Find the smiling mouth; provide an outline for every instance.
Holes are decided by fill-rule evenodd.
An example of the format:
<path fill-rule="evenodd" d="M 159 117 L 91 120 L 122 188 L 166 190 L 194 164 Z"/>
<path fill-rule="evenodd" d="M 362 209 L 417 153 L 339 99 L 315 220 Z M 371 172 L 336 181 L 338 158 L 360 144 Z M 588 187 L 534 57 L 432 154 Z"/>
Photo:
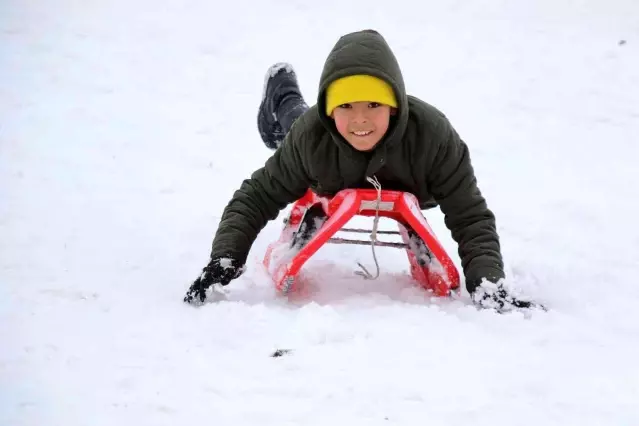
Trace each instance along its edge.
<path fill-rule="evenodd" d="M 374 132 L 372 130 L 370 131 L 357 131 L 351 132 L 352 134 L 356 136 L 360 136 L 361 137 L 370 135 L 370 134 Z"/>

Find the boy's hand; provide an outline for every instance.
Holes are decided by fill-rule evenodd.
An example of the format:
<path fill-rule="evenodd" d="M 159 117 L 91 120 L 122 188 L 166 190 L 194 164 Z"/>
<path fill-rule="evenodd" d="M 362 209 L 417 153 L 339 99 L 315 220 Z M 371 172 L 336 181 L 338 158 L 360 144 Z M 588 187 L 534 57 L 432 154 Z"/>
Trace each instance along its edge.
<path fill-rule="evenodd" d="M 184 298 L 184 302 L 192 304 L 202 304 L 206 299 L 206 292 L 209 287 L 214 284 L 220 284 L 224 286 L 228 285 L 231 281 L 239 277 L 245 271 L 245 266 L 233 258 L 229 257 L 217 257 L 211 259 L 209 263 L 203 270 L 200 276 L 191 285 Z"/>
<path fill-rule="evenodd" d="M 492 309 L 500 313 L 504 313 L 519 309 L 530 309 L 539 308 L 546 311 L 544 306 L 531 301 L 518 299 L 511 295 L 501 281 L 494 283 L 484 279 L 475 289 L 471 294 L 471 298 L 476 306 L 486 309 Z"/>

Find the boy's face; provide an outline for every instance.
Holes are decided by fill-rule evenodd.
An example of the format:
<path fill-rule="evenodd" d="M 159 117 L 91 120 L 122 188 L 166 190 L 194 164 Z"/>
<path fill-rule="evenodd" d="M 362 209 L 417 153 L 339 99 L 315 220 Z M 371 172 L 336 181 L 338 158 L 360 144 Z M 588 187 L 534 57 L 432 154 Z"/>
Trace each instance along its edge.
<path fill-rule="evenodd" d="M 331 115 L 335 122 L 336 127 L 338 131 L 346 140 L 351 146 L 360 151 L 368 151 L 374 148 L 377 143 L 382 139 L 389 127 L 390 116 L 395 113 L 395 109 L 387 105 L 374 102 L 354 102 L 341 105 L 335 108 Z"/>

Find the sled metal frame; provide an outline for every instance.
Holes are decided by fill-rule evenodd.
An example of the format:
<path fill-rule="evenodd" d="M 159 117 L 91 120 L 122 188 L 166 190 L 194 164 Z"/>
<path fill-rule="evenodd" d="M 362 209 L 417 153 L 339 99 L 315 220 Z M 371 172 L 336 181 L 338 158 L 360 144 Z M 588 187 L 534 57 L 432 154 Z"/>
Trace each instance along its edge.
<path fill-rule="evenodd" d="M 337 232 L 370 233 L 371 231 L 362 229 L 342 228 L 353 216 L 376 216 L 390 218 L 398 223 L 399 231 L 376 231 L 381 235 L 399 235 L 404 243 L 376 241 L 375 246 L 400 248 L 406 250 L 411 268 L 411 275 L 422 287 L 433 292 L 437 296 L 449 296 L 450 292 L 459 289 L 460 281 L 459 274 L 453 262 L 440 243 L 422 213 L 417 200 L 413 194 L 397 191 L 381 190 L 380 200 L 376 189 L 347 189 L 339 192 L 332 198 L 321 197 L 309 190 L 304 196 L 294 203 L 279 240 L 269 245 L 264 258 L 263 263 L 271 275 L 278 290 L 286 295 L 297 288 L 297 276 L 305 262 L 325 243 L 371 245 L 371 241 L 355 240 L 333 237 Z M 309 209 L 320 205 L 325 216 L 321 225 L 301 247 L 295 247 L 292 242 Z M 283 248 L 286 253 L 283 257 L 278 255 Z"/>

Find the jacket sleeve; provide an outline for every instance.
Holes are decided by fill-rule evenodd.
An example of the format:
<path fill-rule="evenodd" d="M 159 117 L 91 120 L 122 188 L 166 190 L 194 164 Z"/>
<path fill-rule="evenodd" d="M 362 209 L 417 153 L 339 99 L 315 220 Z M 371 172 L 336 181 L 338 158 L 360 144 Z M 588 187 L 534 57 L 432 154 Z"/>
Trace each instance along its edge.
<path fill-rule="evenodd" d="M 484 278 L 494 282 L 504 277 L 502 256 L 493 212 L 489 208 L 479 189 L 472 165 L 468 148 L 446 118 L 442 117 L 438 125 L 437 138 L 439 143 L 434 144 L 438 147 L 432 165 L 428 184 L 432 194 L 438 203 L 445 216 L 445 222 L 458 246 L 459 255 L 461 259 L 468 290 L 473 291 L 475 286 Z"/>
<path fill-rule="evenodd" d="M 213 242 L 211 256 L 230 256 L 244 264 L 252 245 L 259 233 L 265 226 L 269 220 L 273 220 L 284 207 L 302 197 L 309 187 L 310 182 L 300 150 L 303 137 L 296 131 L 294 126 L 289 133 L 280 147 L 266 162 L 264 166 L 253 173 L 249 179 L 244 180 L 241 186 L 234 194 L 224 211 Z"/>

